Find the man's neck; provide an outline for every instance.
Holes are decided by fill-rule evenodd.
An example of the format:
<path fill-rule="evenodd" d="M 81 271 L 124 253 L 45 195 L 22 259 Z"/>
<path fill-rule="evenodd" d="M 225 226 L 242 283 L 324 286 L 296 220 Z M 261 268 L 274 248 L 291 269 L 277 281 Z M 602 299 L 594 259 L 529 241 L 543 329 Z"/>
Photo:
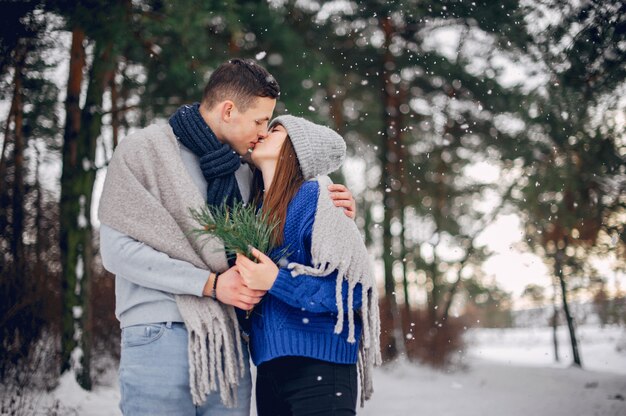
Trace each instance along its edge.
<path fill-rule="evenodd" d="M 201 104 L 199 108 L 200 114 L 205 122 L 209 127 L 216 137 L 221 143 L 225 143 L 222 132 L 220 126 L 222 125 L 219 121 L 219 115 L 215 114 L 215 113 L 208 110 Z"/>

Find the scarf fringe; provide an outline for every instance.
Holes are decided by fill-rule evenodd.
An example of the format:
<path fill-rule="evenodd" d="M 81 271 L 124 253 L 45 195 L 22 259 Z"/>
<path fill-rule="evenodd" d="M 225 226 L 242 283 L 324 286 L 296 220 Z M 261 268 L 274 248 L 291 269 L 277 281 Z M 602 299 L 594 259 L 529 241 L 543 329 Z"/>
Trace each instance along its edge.
<path fill-rule="evenodd" d="M 360 309 L 360 313 L 362 320 L 362 339 L 359 349 L 357 366 L 361 381 L 361 407 L 363 407 L 365 400 L 369 400 L 373 393 L 372 371 L 374 366 L 380 366 L 382 362 L 380 347 L 380 326 L 378 296 L 376 284 L 368 285 L 370 278 L 364 276 L 358 279 L 345 279 L 346 273 L 342 270 L 340 264 L 336 267 L 327 265 L 317 268 L 290 262 L 288 266 L 293 277 L 303 274 L 319 277 L 325 276 L 338 269 L 336 284 L 336 304 L 338 312 L 334 333 L 339 334 L 343 331 L 345 313 L 343 306 L 343 279 L 349 280 L 347 312 L 348 316 L 348 342 L 352 343 L 356 342 L 355 335 L 354 306 L 354 291 L 358 282 L 362 284 L 362 305 Z"/>
<path fill-rule="evenodd" d="M 177 296 L 177 300 L 189 334 L 188 349 L 190 360 L 190 383 L 192 399 L 195 405 L 200 405 L 206 401 L 207 396 L 211 393 L 219 390 L 221 400 L 226 407 L 232 408 L 237 406 L 237 388 L 239 380 L 245 370 L 242 345 L 236 314 L 232 308 L 225 309 L 217 302 L 207 299 L 196 298 L 192 296 Z M 199 319 L 198 310 L 202 311 L 202 315 L 212 319 Z M 226 315 L 226 320 L 219 318 L 222 314 Z M 195 310 L 190 317 L 187 312 Z M 235 345 L 236 349 L 225 347 Z"/>
<path fill-rule="evenodd" d="M 313 267 L 291 262 L 288 266 L 293 277 L 303 274 L 319 277 L 328 275 L 337 269 L 336 290 L 336 304 L 338 312 L 334 333 L 339 334 L 343 331 L 346 312 L 348 323 L 348 342 L 352 343 L 356 342 L 355 336 L 354 303 L 354 291 L 358 283 L 362 284 L 362 305 L 359 311 L 362 319 L 362 340 L 359 347 L 358 366 L 361 379 L 361 407 L 373 394 L 372 367 L 382 365 L 380 349 L 380 318 L 376 283 L 370 271 L 369 257 L 361 236 L 354 222 L 347 220 L 342 210 L 334 206 L 326 189 L 332 182 L 328 176 L 321 176 L 317 178 L 320 190 L 313 229 L 311 253 Z M 348 282 L 347 312 L 343 310 L 343 280 Z"/>

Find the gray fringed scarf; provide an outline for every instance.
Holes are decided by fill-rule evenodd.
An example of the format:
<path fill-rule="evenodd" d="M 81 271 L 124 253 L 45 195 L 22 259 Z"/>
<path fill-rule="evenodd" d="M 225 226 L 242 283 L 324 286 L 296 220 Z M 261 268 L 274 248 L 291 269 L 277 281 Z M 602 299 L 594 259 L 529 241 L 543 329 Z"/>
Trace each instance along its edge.
<path fill-rule="evenodd" d="M 198 241 L 190 231 L 196 226 L 189 214 L 188 207 L 199 208 L 205 205 L 205 201 L 188 173 L 180 155 L 179 144 L 169 125 L 162 126 L 152 125 L 133 134 L 120 142 L 109 165 L 98 213 L 101 222 L 174 258 L 189 262 L 200 268 L 212 271 L 223 272 L 229 267 L 221 242 L 215 238 Z M 210 298 L 185 295 L 176 295 L 176 302 L 189 334 L 189 357 L 191 394 L 195 404 L 199 405 L 205 401 L 208 394 L 219 389 L 222 402 L 228 407 L 236 405 L 236 388 L 245 368 L 237 318 L 233 307 L 222 304 Z"/>
<path fill-rule="evenodd" d="M 348 342 L 355 343 L 355 328 L 353 306 L 353 292 L 359 282 L 362 286 L 362 306 L 360 311 L 363 324 L 363 337 L 359 349 L 358 366 L 361 379 L 361 406 L 374 393 L 371 373 L 373 365 L 381 365 L 380 340 L 380 322 L 377 287 L 370 265 L 368 253 L 360 233 L 354 221 L 345 216 L 343 209 L 337 208 L 332 201 L 327 188 L 332 182 L 328 175 L 315 178 L 319 184 L 320 191 L 312 234 L 311 251 L 313 267 L 291 262 L 288 266 L 293 277 L 303 274 L 315 276 L 326 276 L 336 270 L 338 271 L 336 283 L 336 300 L 338 315 L 334 332 L 340 334 L 344 324 L 344 316 L 342 290 L 342 281 L 347 280 L 349 289 L 347 311 L 349 327 Z"/>

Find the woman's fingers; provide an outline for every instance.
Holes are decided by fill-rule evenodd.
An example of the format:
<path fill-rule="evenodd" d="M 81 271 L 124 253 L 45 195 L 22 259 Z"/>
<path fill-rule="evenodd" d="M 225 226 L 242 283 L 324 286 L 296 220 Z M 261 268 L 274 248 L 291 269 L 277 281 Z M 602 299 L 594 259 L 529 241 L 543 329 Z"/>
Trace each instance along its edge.
<path fill-rule="evenodd" d="M 351 200 L 352 197 L 350 193 L 348 192 L 332 192 L 330 195 L 331 199 L 335 200 Z"/>
<path fill-rule="evenodd" d="M 265 294 L 265 291 L 258 289 L 259 281 L 251 275 L 243 275 L 242 273 L 242 277 L 246 286 L 246 288 L 252 292 L 246 292 L 246 297 L 251 298 L 260 299 L 263 295 L 259 296 L 259 292 Z M 241 294 L 245 293 L 242 290 Z"/>
<path fill-rule="evenodd" d="M 253 256 L 258 260 L 262 260 L 261 254 L 262 254 L 259 250 L 251 246 L 250 245 L 250 249 L 252 256 Z"/>
<path fill-rule="evenodd" d="M 336 206 L 344 208 L 344 212 L 349 218 L 354 219 L 356 216 L 356 203 L 354 199 L 352 194 L 348 188 L 341 184 L 332 184 L 327 187 L 330 192 L 330 196 Z"/>
<path fill-rule="evenodd" d="M 265 290 L 261 290 L 257 289 L 258 281 L 255 277 L 253 272 L 249 270 L 245 269 L 241 269 L 240 274 L 243 280 L 246 287 L 241 289 L 240 294 L 247 296 L 260 299 L 266 292 Z"/>
<path fill-rule="evenodd" d="M 251 260 L 246 256 L 238 253 L 237 258 L 237 263 L 249 269 L 258 264 Z M 262 262 L 268 258 L 263 253 L 254 247 L 250 247 L 251 253 L 253 257 Z"/>
<path fill-rule="evenodd" d="M 233 305 L 240 309 L 248 311 L 253 309 L 255 305 L 254 304 L 250 304 L 245 302 L 240 301 Z"/>
<path fill-rule="evenodd" d="M 267 292 L 262 290 L 250 289 L 252 288 L 246 286 L 240 290 L 240 295 L 250 298 L 258 299 L 262 298 L 265 294 Z M 247 284 L 245 277 L 243 281 Z"/>
<path fill-rule="evenodd" d="M 335 206 L 341 207 L 348 208 L 352 206 L 351 202 L 347 200 L 335 200 L 334 202 Z"/>
<path fill-rule="evenodd" d="M 244 255 L 238 254 L 237 257 L 236 264 L 240 270 L 241 271 L 242 270 L 249 271 L 251 267 L 253 267 L 255 263 L 249 259 Z"/>
<path fill-rule="evenodd" d="M 251 254 L 261 263 L 266 263 L 269 261 L 271 261 L 271 259 L 262 252 L 259 250 L 253 247 L 251 249 Z"/>
<path fill-rule="evenodd" d="M 348 189 L 345 185 L 341 184 L 331 184 L 328 186 L 328 190 L 331 192 L 344 192 L 348 191 Z"/>
<path fill-rule="evenodd" d="M 344 212 L 349 218 L 354 219 L 355 214 L 354 212 L 354 208 L 352 202 L 347 200 L 336 200 L 334 201 L 333 201 L 335 206 L 339 207 L 344 209 Z"/>
<path fill-rule="evenodd" d="M 240 299 L 241 302 L 246 303 L 251 305 L 255 305 L 259 303 L 261 299 L 262 298 L 249 296 L 242 295 Z"/>

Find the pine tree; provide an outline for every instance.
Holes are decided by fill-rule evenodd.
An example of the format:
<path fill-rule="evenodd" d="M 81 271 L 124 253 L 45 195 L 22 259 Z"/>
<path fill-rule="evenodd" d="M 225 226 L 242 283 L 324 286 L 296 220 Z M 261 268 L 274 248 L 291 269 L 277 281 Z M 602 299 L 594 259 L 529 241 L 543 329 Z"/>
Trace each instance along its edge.
<path fill-rule="evenodd" d="M 525 143 L 517 143 L 520 148 L 524 147 L 529 150 L 524 152 L 511 149 L 516 156 L 522 158 L 528 179 L 522 185 L 517 204 L 527 216 L 526 231 L 528 244 L 550 261 L 561 292 L 562 305 L 569 331 L 575 365 L 582 365 L 575 332 L 575 324 L 569 308 L 569 282 L 585 270 L 589 260 L 605 235 L 619 240 L 624 234 L 623 224 L 619 225 L 615 220 L 625 209 L 619 196 L 626 188 L 622 178 L 625 164 L 617 140 L 625 132 L 612 122 L 612 109 L 625 85 L 624 78 L 626 67 L 623 46 L 626 34 L 626 6 L 621 2 L 614 1 L 604 2 L 593 1 L 580 5 L 555 3 L 550 5 L 553 11 L 558 8 L 561 19 L 528 41 L 536 45 L 531 50 L 538 66 L 542 66 L 549 77 L 549 82 L 531 93 L 520 109 L 526 123 Z"/>
<path fill-rule="evenodd" d="M 37 150 L 43 148 L 54 149 L 55 137 L 58 122 L 56 114 L 58 90 L 55 84 L 48 79 L 48 70 L 55 64 L 41 55 L 52 45 L 47 36 L 51 29 L 49 23 L 41 18 L 41 2 L 28 2 L 5 10 L 5 3 L 0 11 L 4 15 L 13 16 L 17 19 L 3 27 L 0 45 L 5 53 L 0 64 L 3 79 L 10 78 L 10 84 L 0 83 L 0 97 L 10 102 L 10 109 L 3 130 L 0 174 L 3 179 L 0 189 L 0 219 L 2 259 L 0 263 L 0 357 L 0 379 L 4 380 L 6 374 L 22 372 L 35 352 L 33 347 L 43 332 L 54 327 L 55 319 L 46 313 L 43 301 L 46 297 L 41 287 L 54 280 L 54 272 L 46 277 L 37 266 L 39 258 L 50 254 L 37 231 L 38 216 L 31 208 L 34 201 L 45 203 L 40 187 L 38 169 L 32 169 Z M 54 296 L 48 296 L 46 300 L 51 304 L 55 304 Z M 32 247 L 38 246 L 37 253 Z"/>
<path fill-rule="evenodd" d="M 77 379 L 84 388 L 91 389 L 91 331 L 90 288 L 92 276 L 93 250 L 93 237 L 91 221 L 91 204 L 96 171 L 95 160 L 97 143 L 101 134 L 103 111 L 103 97 L 106 87 L 114 76 L 119 49 L 124 49 L 123 40 L 129 39 L 129 4 L 123 0 L 114 3 L 92 0 L 77 3 L 55 2 L 56 11 L 65 17 L 72 36 L 68 85 L 65 105 L 66 115 L 63 149 L 63 163 L 61 183 L 60 217 L 61 221 L 60 248 L 62 258 L 63 280 L 61 363 L 62 372 L 72 368 L 72 355 L 79 352 L 80 360 L 75 362 Z M 86 97 L 84 107 L 80 107 L 83 77 L 87 65 L 85 45 L 88 41 L 93 45 L 93 61 L 88 70 Z"/>

